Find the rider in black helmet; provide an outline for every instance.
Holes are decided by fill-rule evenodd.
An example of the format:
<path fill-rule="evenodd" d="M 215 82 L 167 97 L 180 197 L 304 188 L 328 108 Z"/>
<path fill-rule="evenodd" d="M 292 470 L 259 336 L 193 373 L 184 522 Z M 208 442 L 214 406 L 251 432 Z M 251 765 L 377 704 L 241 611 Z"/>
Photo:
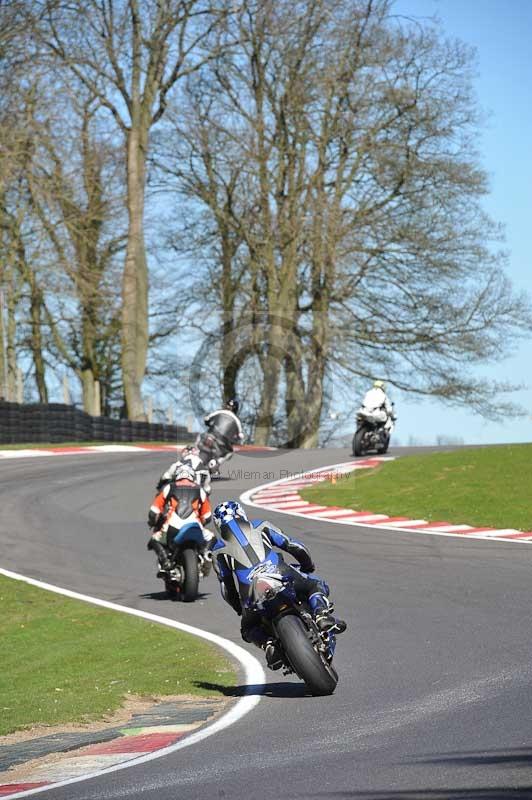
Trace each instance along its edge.
<path fill-rule="evenodd" d="M 239 410 L 239 406 L 240 406 L 239 402 L 236 398 L 232 398 L 226 403 L 225 408 L 226 409 L 230 411 L 234 414 L 237 415 Z"/>

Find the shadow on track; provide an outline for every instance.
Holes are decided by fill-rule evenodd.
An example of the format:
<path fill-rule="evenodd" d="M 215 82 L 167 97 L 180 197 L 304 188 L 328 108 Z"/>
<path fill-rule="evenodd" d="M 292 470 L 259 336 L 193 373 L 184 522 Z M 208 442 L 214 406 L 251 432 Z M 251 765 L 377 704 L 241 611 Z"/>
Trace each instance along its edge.
<path fill-rule="evenodd" d="M 482 766 L 491 765 L 505 765 L 513 767 L 530 767 L 532 764 L 532 748 L 523 747 L 504 750 L 454 752 L 416 758 L 412 763 L 439 764 L 448 764 L 457 766 L 472 765 Z"/>
<path fill-rule="evenodd" d="M 306 793 L 305 798 L 316 797 L 333 800 L 532 800 L 532 785 L 516 786 L 514 785 L 505 786 L 481 786 L 442 788 L 422 788 L 398 790 L 373 790 L 369 791 L 359 790 L 348 790 L 321 792 L 317 795 Z M 523 747 L 504 750 L 455 752 L 438 754 L 412 759 L 410 764 L 422 764 L 447 765 L 459 767 L 470 766 L 487 766 L 528 767 L 532 766 L 532 749 Z"/>
<path fill-rule="evenodd" d="M 263 685 L 244 684 L 231 687 L 223 686 L 216 683 L 201 681 L 193 681 L 197 687 L 216 691 L 228 697 L 240 697 L 254 694 L 280 699 L 305 697 L 307 693 L 305 686 L 301 683 L 281 682 L 274 682 Z"/>
<path fill-rule="evenodd" d="M 160 601 L 164 600 L 170 603 L 175 602 L 183 602 L 179 596 L 180 595 L 169 596 L 165 590 L 158 592 L 152 592 L 146 593 L 139 595 L 140 598 L 153 600 Z M 210 592 L 205 593 L 198 593 L 196 600 L 191 602 L 197 602 L 198 600 L 202 600 L 210 596 Z M 190 603 L 185 604 L 189 605 Z"/>

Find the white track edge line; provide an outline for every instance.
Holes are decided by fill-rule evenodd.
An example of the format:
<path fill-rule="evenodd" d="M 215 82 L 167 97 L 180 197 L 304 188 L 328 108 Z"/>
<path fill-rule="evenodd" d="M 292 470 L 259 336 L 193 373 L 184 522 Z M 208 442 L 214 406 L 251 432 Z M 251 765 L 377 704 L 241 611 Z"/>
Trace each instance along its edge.
<path fill-rule="evenodd" d="M 238 661 L 244 669 L 246 685 L 253 686 L 265 685 L 266 677 L 260 662 L 242 647 L 222 637 L 204 630 L 157 615 L 128 607 L 60 587 L 10 571 L 0 567 L 0 574 L 49 591 L 98 606 L 132 615 L 201 637 L 224 649 Z M 223 730 L 236 722 L 252 710 L 260 701 L 261 695 L 255 692 L 244 696 L 227 712 L 210 725 L 188 736 L 176 743 L 161 749 L 89 774 L 68 779 L 5 796 L 10 799 L 25 797 L 52 789 L 87 780 L 144 763 L 169 754 L 193 744 Z"/>

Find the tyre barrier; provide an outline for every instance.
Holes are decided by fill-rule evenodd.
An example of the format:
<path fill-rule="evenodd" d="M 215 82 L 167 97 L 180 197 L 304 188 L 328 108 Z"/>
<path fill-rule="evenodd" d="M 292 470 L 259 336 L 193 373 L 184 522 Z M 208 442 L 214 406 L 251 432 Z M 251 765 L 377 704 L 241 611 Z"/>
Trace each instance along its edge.
<path fill-rule="evenodd" d="M 123 442 L 145 441 L 184 442 L 192 441 L 195 435 L 189 432 L 184 426 L 142 422 L 108 417 L 94 417 L 72 406 L 57 403 L 43 404 L 21 404 L 0 400 L 0 444 L 57 443 L 71 441 L 81 442 L 86 441 Z"/>

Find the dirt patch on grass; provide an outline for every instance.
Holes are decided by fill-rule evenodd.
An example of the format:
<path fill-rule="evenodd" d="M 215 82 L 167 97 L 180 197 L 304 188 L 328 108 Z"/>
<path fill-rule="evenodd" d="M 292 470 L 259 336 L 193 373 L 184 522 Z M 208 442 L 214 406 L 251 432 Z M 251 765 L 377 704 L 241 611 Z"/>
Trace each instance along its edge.
<path fill-rule="evenodd" d="M 195 711 L 204 704 L 208 706 L 209 714 L 203 719 L 184 724 L 184 728 L 188 727 L 190 731 L 203 726 L 222 713 L 232 699 L 225 697 L 219 698 L 184 695 L 149 697 L 131 696 L 127 698 L 122 708 L 105 719 L 85 724 L 69 725 L 37 726 L 5 736 L 0 739 L 0 746 L 15 746 L 45 736 L 70 733 L 96 733 L 130 723 L 134 716 L 139 716 L 161 703 L 167 704 L 173 703 L 186 713 L 189 708 Z M 57 743 L 57 750 L 12 766 L 6 770 L 0 772 L 0 784 L 8 784 L 34 782 L 35 778 L 39 781 L 48 781 L 53 782 L 59 779 L 53 775 L 63 759 L 74 758 L 87 747 L 87 744 L 71 748 L 61 749 L 61 744 Z M 91 770 L 90 758 L 87 762 L 87 773 Z M 140 754 L 132 752 L 131 759 L 135 758 Z"/>
<path fill-rule="evenodd" d="M 191 695 L 147 696 L 143 697 L 128 695 L 121 708 L 100 720 L 84 723 L 33 726 L 29 728 L 11 733 L 0 737 L 0 746 L 6 746 L 28 741 L 45 736 L 62 733 L 96 732 L 126 724 L 136 715 L 141 714 L 159 703 L 175 703 L 183 706 L 189 704 L 196 707 L 203 701 L 211 705 L 220 704 L 215 713 L 220 713 L 231 699 L 229 698 L 200 697 Z"/>

